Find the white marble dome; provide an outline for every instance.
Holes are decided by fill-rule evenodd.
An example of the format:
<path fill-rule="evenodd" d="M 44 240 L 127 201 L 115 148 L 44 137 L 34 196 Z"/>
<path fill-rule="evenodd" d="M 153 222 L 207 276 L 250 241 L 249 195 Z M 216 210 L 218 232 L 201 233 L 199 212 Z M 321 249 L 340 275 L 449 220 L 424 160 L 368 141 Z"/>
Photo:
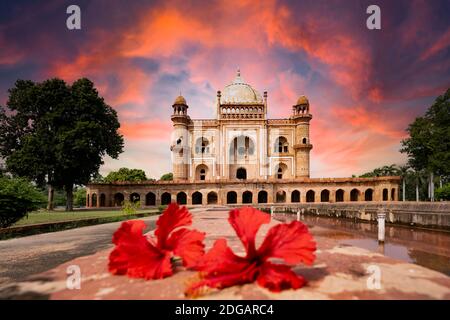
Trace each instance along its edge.
<path fill-rule="evenodd" d="M 221 94 L 221 103 L 226 104 L 237 104 L 241 103 L 246 104 L 256 103 L 259 104 L 263 104 L 263 100 L 260 94 L 253 88 L 249 84 L 245 83 L 240 74 L 240 72 L 238 69 L 236 77 L 231 84 L 227 85 L 224 89 Z"/>

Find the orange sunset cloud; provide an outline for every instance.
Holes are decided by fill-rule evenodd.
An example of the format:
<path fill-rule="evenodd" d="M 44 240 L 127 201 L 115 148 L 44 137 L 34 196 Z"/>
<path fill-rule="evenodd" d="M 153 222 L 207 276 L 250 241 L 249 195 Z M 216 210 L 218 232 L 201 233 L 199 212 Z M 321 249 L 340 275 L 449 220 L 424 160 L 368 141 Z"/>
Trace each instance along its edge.
<path fill-rule="evenodd" d="M 327 2 L 247 1 L 231 2 L 223 0 L 197 3 L 179 0 L 147 3 L 114 3 L 115 9 L 94 2 L 83 9 L 84 29 L 77 33 L 60 30 L 50 23 L 45 32 L 38 29 L 34 38 L 31 21 L 20 19 L 8 22 L 0 32 L 0 46 L 7 48 L 0 53 L 0 68 L 6 80 L 0 84 L 3 98 L 17 77 L 40 80 L 51 77 L 59 77 L 71 82 L 80 77 L 91 78 L 107 103 L 117 110 L 126 144 L 126 153 L 117 160 L 107 159 L 103 171 L 129 165 L 140 167 L 155 175 L 164 173 L 152 157 L 145 157 L 141 146 L 145 142 L 157 156 L 159 163 L 171 160 L 168 146 L 171 130 L 171 106 L 174 99 L 181 92 L 189 104 L 188 112 L 192 118 L 214 118 L 216 90 L 220 90 L 232 80 L 237 67 L 241 68 L 243 78 L 260 92 L 268 90 L 268 113 L 271 118 L 288 117 L 298 96 L 304 93 L 310 99 L 312 115 L 311 130 L 313 147 L 312 155 L 312 176 L 346 176 L 367 171 L 390 162 L 402 163 L 405 159 L 398 151 L 400 140 L 405 137 L 407 125 L 418 115 L 448 86 L 450 33 L 444 17 L 440 17 L 439 5 L 418 0 L 406 9 L 401 4 L 385 1 L 379 3 L 384 13 L 382 30 L 371 32 L 365 26 L 365 12 L 359 3 L 347 1 L 337 6 Z M 41 13 L 36 6 L 36 17 L 43 19 L 61 5 L 50 0 Z M 21 35 L 12 41 L 11 34 Z M 402 19 L 398 19 L 398 12 L 402 12 Z"/>

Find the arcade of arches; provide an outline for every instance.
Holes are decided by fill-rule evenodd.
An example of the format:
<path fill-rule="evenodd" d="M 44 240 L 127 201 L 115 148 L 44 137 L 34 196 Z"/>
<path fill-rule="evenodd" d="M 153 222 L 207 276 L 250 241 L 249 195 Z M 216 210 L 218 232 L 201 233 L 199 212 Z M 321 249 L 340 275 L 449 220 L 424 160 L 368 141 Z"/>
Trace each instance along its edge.
<path fill-rule="evenodd" d="M 320 179 L 309 179 L 310 183 L 300 183 L 296 182 L 288 183 L 260 182 L 227 184 L 221 185 L 209 183 L 198 184 L 194 183 L 168 183 L 150 182 L 146 185 L 133 185 L 125 186 L 118 184 L 94 184 L 88 185 L 86 199 L 88 207 L 114 207 L 121 206 L 125 200 L 140 202 L 142 207 L 164 205 L 174 202 L 184 205 L 215 205 L 238 204 L 285 203 L 344 202 L 367 201 L 398 201 L 398 178 L 392 177 L 390 178 L 369 178 L 370 184 L 353 183 L 352 178 L 342 183 L 337 178 L 332 186 L 328 183 L 321 183 Z M 360 183 L 361 178 L 357 178 Z"/>

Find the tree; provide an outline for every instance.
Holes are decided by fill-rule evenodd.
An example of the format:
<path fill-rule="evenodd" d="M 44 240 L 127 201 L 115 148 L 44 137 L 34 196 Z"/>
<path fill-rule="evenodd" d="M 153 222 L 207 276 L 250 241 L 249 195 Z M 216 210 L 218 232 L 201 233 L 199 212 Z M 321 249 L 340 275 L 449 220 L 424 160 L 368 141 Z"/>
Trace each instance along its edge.
<path fill-rule="evenodd" d="M 99 173 L 97 173 L 93 175 L 90 181 L 92 183 L 101 183 L 105 182 L 105 177 L 104 177 Z"/>
<path fill-rule="evenodd" d="M 424 170 L 429 173 L 429 197 L 433 202 L 434 198 L 434 174 L 445 177 L 450 176 L 450 88 L 442 95 L 437 97 L 433 105 L 428 109 L 423 117 L 416 118 L 414 122 L 410 124 L 407 130 L 409 134 L 409 138 L 403 140 L 401 152 L 408 154 L 408 163 L 417 172 Z"/>
<path fill-rule="evenodd" d="M 389 176 L 398 176 L 400 172 L 400 169 L 394 164 L 390 165 L 386 165 L 382 167 L 374 169 L 373 171 L 364 174 L 359 177 L 370 177 Z"/>
<path fill-rule="evenodd" d="M 377 168 L 360 176 L 361 177 L 393 176 L 400 176 L 402 179 L 402 183 L 400 187 L 400 191 L 402 195 L 402 200 L 406 201 L 410 201 L 414 200 L 419 201 L 420 198 L 426 198 L 426 175 L 425 171 L 417 171 L 413 170 L 407 165 L 403 165 L 399 166 L 395 165 L 387 165 L 382 167 Z"/>
<path fill-rule="evenodd" d="M 45 197 L 40 190 L 39 190 L 28 181 L 22 178 L 12 178 L 3 176 L 5 177 L 0 177 L 0 227 L 4 228 L 8 227 L 26 216 L 28 212 L 38 209 L 45 204 Z"/>
<path fill-rule="evenodd" d="M 5 167 L 3 163 L 0 163 L 0 177 L 1 177 L 5 176 L 6 172 L 6 171 Z"/>
<path fill-rule="evenodd" d="M 53 202 L 54 206 L 57 207 L 61 207 L 66 205 L 67 201 L 67 196 L 66 192 L 62 189 L 56 189 L 55 191 L 54 189 Z"/>
<path fill-rule="evenodd" d="M 96 175 L 105 155 L 115 158 L 123 151 L 123 137 L 117 132 L 120 126 L 116 111 L 106 104 L 90 80 L 83 78 L 76 81 L 70 87 L 61 79 L 52 79 L 39 83 L 28 81 L 18 80 L 13 88 L 9 90 L 9 97 L 6 107 L 0 107 L 0 155 L 5 158 L 8 171 L 15 175 L 28 177 L 41 186 L 47 183 L 49 187 L 48 207 L 51 209 L 54 188 L 64 188 L 67 197 L 66 210 L 71 211 L 73 206 L 73 188 L 74 184 L 80 185 L 88 183 L 92 177 Z"/>
<path fill-rule="evenodd" d="M 70 92 L 62 80 L 53 79 L 40 84 L 30 81 L 18 80 L 13 88 L 9 89 L 9 97 L 6 108 L 0 106 L 0 155 L 6 159 L 6 169 L 14 175 L 27 177 L 33 180 L 42 188 L 48 182 L 48 209 L 53 209 L 53 170 L 51 166 L 55 154 L 50 150 L 55 144 L 55 129 L 53 125 L 54 120 L 58 115 L 58 110 L 63 109 L 63 104 L 70 99 Z"/>
<path fill-rule="evenodd" d="M 450 199 L 450 184 L 447 184 L 441 187 L 436 190 L 436 199 L 440 200 L 444 200 L 449 201 Z"/>
<path fill-rule="evenodd" d="M 403 165 L 398 167 L 397 172 L 401 177 L 402 179 L 402 201 L 406 201 L 406 181 L 409 173 L 410 167 L 407 165 Z"/>
<path fill-rule="evenodd" d="M 160 180 L 165 181 L 172 181 L 173 179 L 173 173 L 165 173 L 167 174 L 163 174 L 160 179 Z"/>
<path fill-rule="evenodd" d="M 86 188 L 82 187 L 77 187 L 74 193 L 74 205 L 79 207 L 83 207 L 86 206 Z"/>
<path fill-rule="evenodd" d="M 120 168 L 118 171 L 112 171 L 104 178 L 104 182 L 129 181 L 143 181 L 147 180 L 145 172 L 143 170 L 139 169 Z"/>

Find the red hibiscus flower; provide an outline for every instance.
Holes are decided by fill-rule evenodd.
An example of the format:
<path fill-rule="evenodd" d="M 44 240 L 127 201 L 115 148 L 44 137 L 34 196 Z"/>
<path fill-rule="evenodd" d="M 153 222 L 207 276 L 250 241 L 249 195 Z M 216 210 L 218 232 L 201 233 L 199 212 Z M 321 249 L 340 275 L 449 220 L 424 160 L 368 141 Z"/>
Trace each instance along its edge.
<path fill-rule="evenodd" d="M 229 221 L 244 245 L 246 253 L 245 257 L 238 256 L 229 248 L 225 239 L 218 239 L 208 253 L 204 255 L 198 266 L 200 273 L 201 280 L 191 285 L 186 291 L 187 295 L 195 295 L 205 287 L 216 288 L 223 288 L 256 281 L 260 285 L 275 292 L 290 288 L 296 289 L 302 287 L 305 282 L 304 278 L 295 274 L 289 265 L 275 263 L 270 259 L 277 258 L 288 264 L 297 264 L 301 262 L 311 266 L 315 258 L 316 245 L 306 226 L 302 222 L 294 221 L 288 224 L 278 224 L 270 229 L 260 247 L 256 250 L 255 243 L 255 237 L 262 224 L 269 223 L 270 219 L 269 215 L 250 207 L 245 207 L 230 211 Z"/>
<path fill-rule="evenodd" d="M 204 253 L 204 246 L 203 241 L 205 234 L 198 231 L 178 227 L 192 225 L 192 216 L 185 207 L 179 207 L 176 203 L 171 203 L 159 218 L 156 223 L 155 238 L 150 236 L 143 235 L 143 230 L 146 224 L 140 220 L 123 222 L 121 226 L 113 235 L 113 242 L 116 246 L 109 256 L 109 263 L 108 268 L 111 273 L 119 275 L 127 275 L 134 278 L 159 279 L 172 275 L 173 273 L 171 258 L 175 256 L 181 257 L 185 267 L 190 268 L 194 267 Z"/>

